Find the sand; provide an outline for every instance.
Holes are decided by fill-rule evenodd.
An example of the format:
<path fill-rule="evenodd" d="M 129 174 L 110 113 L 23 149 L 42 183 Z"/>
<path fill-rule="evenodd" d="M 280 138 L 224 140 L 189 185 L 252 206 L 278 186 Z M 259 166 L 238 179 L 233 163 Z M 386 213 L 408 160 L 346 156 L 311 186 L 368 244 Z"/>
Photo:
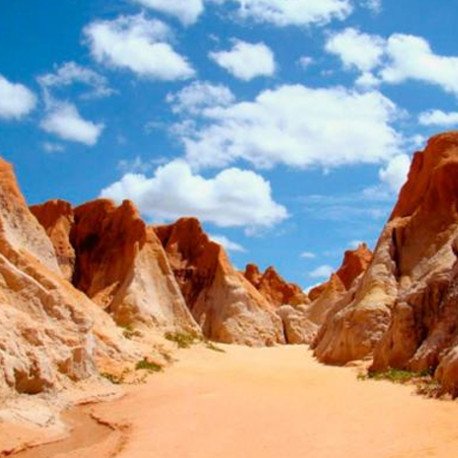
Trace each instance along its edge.
<path fill-rule="evenodd" d="M 67 454 L 61 445 L 56 455 L 48 446 L 37 448 L 35 456 L 99 457 L 116 456 L 127 458 L 145 457 L 168 458 L 249 458 L 253 457 L 300 458 L 380 457 L 388 458 L 458 457 L 458 402 L 426 399 L 413 393 L 412 387 L 402 386 L 383 381 L 363 381 L 356 379 L 356 369 L 324 366 L 315 361 L 308 349 L 302 346 L 289 346 L 270 348 L 250 348 L 220 345 L 227 353 L 220 353 L 198 346 L 180 352 L 178 362 L 162 373 L 151 375 L 144 385 L 127 386 L 127 395 L 119 400 L 90 407 L 93 415 L 122 429 L 122 441 L 112 442 L 109 448 L 101 445 L 107 441 L 106 430 L 98 443 L 86 442 L 81 450 L 74 441 L 68 444 Z M 94 425 L 89 420 L 78 427 L 79 436 L 90 433 Z"/>

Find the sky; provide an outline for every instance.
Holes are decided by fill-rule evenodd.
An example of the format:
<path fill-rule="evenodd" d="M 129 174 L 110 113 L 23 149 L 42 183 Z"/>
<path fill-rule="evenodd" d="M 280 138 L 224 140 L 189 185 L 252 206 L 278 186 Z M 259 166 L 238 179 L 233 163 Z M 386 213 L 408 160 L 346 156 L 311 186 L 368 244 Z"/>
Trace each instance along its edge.
<path fill-rule="evenodd" d="M 213 239 L 226 247 L 235 266 L 242 270 L 247 262 L 255 262 L 263 269 L 273 264 L 282 275 L 306 289 L 325 280 L 341 261 L 343 252 L 364 241 L 373 247 L 405 180 L 413 152 L 423 149 L 429 136 L 458 126 L 458 49 L 456 43 L 457 8 L 453 1 L 403 0 L 99 0 L 0 1 L 0 155 L 14 164 L 21 187 L 31 205 L 59 197 L 76 205 L 98 197 L 133 200 L 148 223 L 157 224 L 172 221 L 182 216 L 197 216 Z"/>

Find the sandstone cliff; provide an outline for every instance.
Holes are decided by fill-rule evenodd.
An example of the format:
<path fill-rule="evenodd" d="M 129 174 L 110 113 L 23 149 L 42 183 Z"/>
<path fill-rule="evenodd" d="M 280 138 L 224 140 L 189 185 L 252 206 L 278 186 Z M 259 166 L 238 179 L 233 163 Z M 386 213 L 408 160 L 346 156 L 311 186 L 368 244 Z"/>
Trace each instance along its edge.
<path fill-rule="evenodd" d="M 64 386 L 71 380 L 81 380 L 97 373 L 96 364 L 105 360 L 120 360 L 122 355 L 127 359 L 132 354 L 129 345 L 109 317 L 81 293 L 75 289 L 62 277 L 53 247 L 44 230 L 30 212 L 17 186 L 13 171 L 10 165 L 0 159 L 0 392 L 13 389 L 18 392 L 31 394 Z"/>
<path fill-rule="evenodd" d="M 265 299 L 275 306 L 288 305 L 295 305 L 306 304 L 310 302 L 308 297 L 298 285 L 291 283 L 289 283 L 278 274 L 274 267 L 268 267 L 262 275 L 257 266 L 253 264 L 247 264 L 244 274 L 245 278 L 258 290 Z"/>
<path fill-rule="evenodd" d="M 138 323 L 152 324 L 164 330 L 198 331 L 198 328 L 187 308 L 160 242 L 152 229 L 147 227 L 131 202 L 125 201 L 118 207 L 110 200 L 99 199 L 72 209 L 70 204 L 60 201 L 52 201 L 39 206 L 32 207 L 32 211 L 46 230 L 52 241 L 63 273 L 70 278 L 74 286 L 83 292 L 104 310 L 114 317 L 118 324 L 126 326 Z"/>
<path fill-rule="evenodd" d="M 458 365 L 456 344 L 458 335 L 456 280 L 456 251 L 453 247 L 458 234 L 458 133 L 447 133 L 432 138 L 424 151 L 415 154 L 407 182 L 402 189 L 397 204 L 378 242 L 372 263 L 351 297 L 341 304 L 335 314 L 330 314 L 316 342 L 316 354 L 322 361 L 339 364 L 373 354 L 373 370 L 381 370 L 391 367 L 419 371 L 427 370 L 434 372 L 448 390 L 456 392 L 458 387 L 457 370 Z"/>
<path fill-rule="evenodd" d="M 275 343 L 284 343 L 284 338 L 281 320 L 274 312 L 275 307 L 265 299 L 249 281 L 232 267 L 223 248 L 209 239 L 196 219 L 192 218 L 182 218 L 174 224 L 154 227 L 156 232 L 164 247 L 187 304 L 194 317 L 201 327 L 205 336 L 218 342 L 254 345 L 271 345 Z"/>

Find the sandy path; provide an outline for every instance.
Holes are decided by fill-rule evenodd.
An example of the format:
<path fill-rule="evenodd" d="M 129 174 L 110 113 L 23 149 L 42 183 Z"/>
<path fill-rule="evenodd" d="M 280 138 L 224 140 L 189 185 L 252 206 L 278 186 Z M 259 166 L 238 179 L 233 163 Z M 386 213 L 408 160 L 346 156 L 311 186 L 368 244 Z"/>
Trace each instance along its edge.
<path fill-rule="evenodd" d="M 131 423 L 127 444 L 117 456 L 127 458 L 147 457 L 164 458 L 300 458 L 382 457 L 389 458 L 458 457 L 458 403 L 428 400 L 413 394 L 410 388 L 392 384 L 388 382 L 358 381 L 354 370 L 324 366 L 316 362 L 305 347 L 283 347 L 263 349 L 224 346 L 226 353 L 222 354 L 200 347 L 184 350 L 179 355 L 180 361 L 164 373 L 152 375 L 146 384 L 128 387 L 128 394 L 124 399 L 92 407 L 98 417 L 120 424 Z M 74 457 L 105 456 L 99 444 L 64 456 Z M 92 424 L 87 424 L 88 434 Z"/>

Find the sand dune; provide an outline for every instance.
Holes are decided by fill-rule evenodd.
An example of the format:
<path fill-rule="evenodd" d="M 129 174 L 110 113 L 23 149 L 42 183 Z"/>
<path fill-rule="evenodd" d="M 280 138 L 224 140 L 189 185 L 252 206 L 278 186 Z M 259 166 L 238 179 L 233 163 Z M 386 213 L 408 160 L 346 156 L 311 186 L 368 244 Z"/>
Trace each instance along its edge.
<path fill-rule="evenodd" d="M 163 373 L 151 376 L 146 384 L 128 387 L 128 394 L 121 400 L 96 406 L 92 409 L 96 416 L 112 423 L 130 425 L 125 444 L 116 456 L 127 458 L 146 457 L 175 458 L 304 457 L 311 458 L 364 457 L 403 458 L 412 457 L 454 457 L 458 454 L 457 403 L 425 399 L 412 393 L 412 388 L 386 382 L 357 380 L 355 369 L 324 366 L 315 361 L 306 347 L 296 346 L 257 349 L 234 346 L 224 346 L 226 353 L 218 353 L 198 346 L 180 353 L 180 361 Z M 103 448 L 96 445 L 79 450 L 72 449 L 58 456 L 104 457 Z M 105 456 L 114 456 L 107 448 Z M 94 426 L 87 422 L 88 431 Z"/>

